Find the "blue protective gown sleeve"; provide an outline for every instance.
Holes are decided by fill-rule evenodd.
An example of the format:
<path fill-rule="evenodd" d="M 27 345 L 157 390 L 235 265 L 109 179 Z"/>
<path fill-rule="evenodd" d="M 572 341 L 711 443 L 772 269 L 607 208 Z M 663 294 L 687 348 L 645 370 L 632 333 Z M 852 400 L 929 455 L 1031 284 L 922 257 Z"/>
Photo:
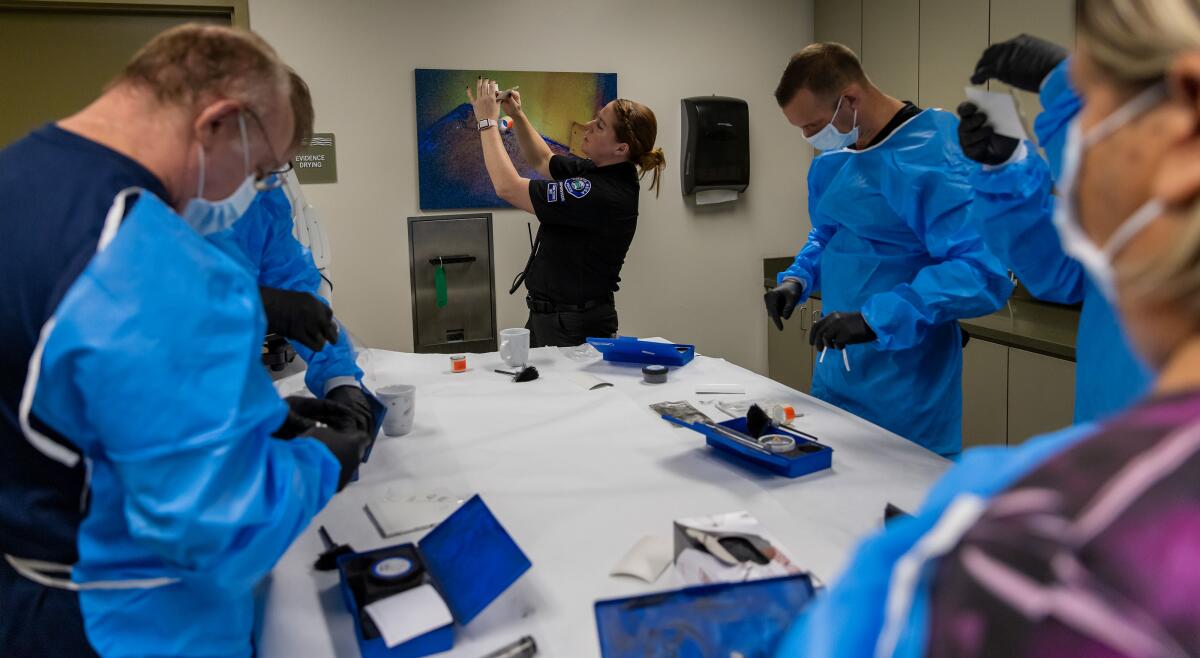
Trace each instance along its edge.
<path fill-rule="evenodd" d="M 57 323 L 46 344 L 33 410 L 46 422 L 74 440 L 93 462 L 91 508 L 79 534 L 80 563 L 76 575 L 86 580 L 109 579 L 124 569 L 160 569 L 206 590 L 242 594 L 269 571 L 297 535 L 335 493 L 340 467 L 333 455 L 315 439 L 283 441 L 269 437 L 288 413 L 258 359 L 265 322 L 253 279 L 233 261 L 216 251 L 158 200 L 144 193 L 107 249 L 96 256 L 56 310 Z M 122 595 L 115 592 L 86 592 L 89 603 Z"/>
<path fill-rule="evenodd" d="M 987 499 L 1001 491 L 1047 459 L 1090 435 L 1094 426 L 1077 426 L 1066 430 L 1032 440 L 1018 448 L 990 447 L 966 451 L 961 461 L 936 483 L 914 518 L 896 520 L 861 544 L 849 562 L 841 577 L 825 595 L 810 606 L 789 630 L 776 653 L 777 658 L 873 657 L 884 625 L 889 592 L 896 563 L 939 521 L 945 511 L 960 495 L 971 494 Z M 903 649 L 906 644 L 920 641 L 922 628 L 910 628 L 902 637 L 900 654 L 908 654 Z M 924 619 L 919 610 L 909 610 L 913 620 Z"/>
<path fill-rule="evenodd" d="M 245 436 L 235 440 L 160 457 L 137 454 L 119 455 L 114 467 L 127 495 L 124 513 L 132 536 L 167 561 L 178 575 L 204 581 L 206 585 L 228 591 L 248 591 L 267 573 L 336 490 L 339 468 L 326 448 L 314 439 L 300 439 L 290 444 L 280 440 Z M 183 470 L 190 474 L 186 479 L 170 477 Z"/>
<path fill-rule="evenodd" d="M 82 307 L 73 317 L 109 317 L 107 324 L 93 321 L 81 337 L 89 347 L 74 362 L 76 380 L 84 391 L 106 381 L 104 395 L 86 398 L 86 417 L 124 494 L 124 515 L 131 537 L 164 560 L 182 578 L 194 577 L 226 591 L 245 592 L 266 575 L 293 540 L 335 492 L 340 466 L 327 449 L 313 438 L 285 442 L 268 436 L 281 424 L 287 411 L 255 357 L 263 326 L 255 289 L 210 269 L 204 288 L 163 273 L 160 277 L 163 288 L 190 292 L 181 298 L 144 296 L 124 321 L 104 296 L 94 292 L 94 313 Z M 119 258 L 125 245 L 114 244 L 104 256 Z M 169 327 L 159 327 L 150 318 L 169 318 Z M 238 364 L 245 372 L 237 376 L 229 365 Z M 152 339 L 154 349 L 138 349 Z M 114 302 L 129 298 L 117 293 Z"/>
<path fill-rule="evenodd" d="M 1061 171 L 1062 160 L 1069 124 L 1082 107 L 1082 99 L 1073 89 L 1070 84 L 1069 59 L 1059 64 L 1047 77 L 1040 90 L 1039 99 L 1044 110 L 1035 118 L 1034 130 L 1041 147 L 1045 152 L 1050 165 L 1053 177 L 1056 181 Z"/>
<path fill-rule="evenodd" d="M 971 181 L 976 190 L 976 200 L 970 209 L 971 223 L 976 226 L 993 252 L 1021 281 L 1034 296 L 1045 301 L 1073 304 L 1084 300 L 1085 274 L 1080 264 L 1065 254 L 1051 219 L 1054 211 L 1053 185 L 1059 171 L 1068 124 L 1080 108 L 1080 99 L 1069 87 L 1068 62 L 1064 61 L 1048 76 L 1042 87 L 1040 97 L 1043 109 L 1035 121 L 1035 132 L 1050 162 L 1036 155 L 1037 151 L 1029 144 L 1029 156 L 1020 161 L 995 168 L 979 168 L 972 174 Z"/>
<path fill-rule="evenodd" d="M 787 269 L 777 275 L 777 285 L 788 279 L 798 280 L 804 285 L 800 303 L 807 299 L 814 292 L 820 289 L 821 260 L 826 246 L 837 232 L 837 225 L 833 223 L 820 223 L 814 222 L 805 244 Z M 814 207 L 824 188 L 824 182 L 817 179 L 811 166 L 807 177 L 808 193 L 808 209 L 810 218 L 817 217 Z"/>
<path fill-rule="evenodd" d="M 232 239 L 244 252 L 257 272 L 259 284 L 268 287 L 307 292 L 317 295 L 322 278 L 313 263 L 311 254 L 293 235 L 292 207 L 282 189 L 276 189 L 259 195 L 247 214 L 234 225 Z M 356 363 L 354 348 L 347 332 L 339 327 L 338 343 L 328 344 L 319 352 L 314 352 L 296 341 L 289 341 L 297 353 L 307 364 L 306 384 L 316 397 L 324 397 L 327 383 L 334 378 L 352 378 L 361 382 L 363 373 Z"/>
<path fill-rule="evenodd" d="M 1022 160 L 991 171 L 977 170 L 971 180 L 976 190 L 977 200 L 970 209 L 970 222 L 977 227 L 991 250 L 1018 278 L 1035 297 L 1047 301 L 1070 304 L 1082 302 L 1086 276 L 1080 264 L 1065 254 L 1051 218 L 1054 211 L 1053 183 L 1049 166 L 1040 156 L 1031 155 Z"/>
<path fill-rule="evenodd" d="M 836 232 L 836 225 L 824 224 L 815 227 L 810 231 L 807 241 L 790 266 L 783 272 L 777 274 L 777 285 L 788 279 L 795 279 L 801 281 L 803 285 L 803 291 L 800 302 L 808 298 L 812 292 L 819 289 L 820 283 L 820 262 L 825 246 Z"/>
<path fill-rule="evenodd" d="M 1091 283 L 1083 267 L 1065 253 L 1053 221 L 1055 202 L 1052 189 L 1060 171 L 1067 128 L 1080 109 L 1081 101 L 1069 85 L 1068 62 L 1063 62 L 1044 80 L 1040 97 L 1043 109 L 1035 121 L 1035 132 L 1047 158 L 1038 157 L 1034 149 L 1022 160 L 999 167 L 980 169 L 971 176 L 978 197 L 971 209 L 971 221 L 983 235 L 990 249 L 1011 269 L 1032 294 L 1040 300 L 1071 304 L 1082 303 L 1076 346 L 1075 422 L 1097 420 L 1128 406 L 1150 386 L 1150 372 L 1133 353 L 1113 308 Z"/>
<path fill-rule="evenodd" d="M 862 314 L 876 334 L 879 347 L 892 350 L 906 349 L 922 344 L 931 328 L 959 319 L 987 315 L 1001 307 L 1011 293 L 1012 286 L 1002 265 L 986 248 L 978 233 L 966 222 L 967 210 L 973 199 L 973 191 L 968 182 L 968 172 L 973 166 L 950 160 L 942 163 L 919 162 L 915 163 L 895 162 L 881 182 L 883 195 L 924 245 L 932 262 L 921 269 L 912 281 L 873 295 L 863 305 Z"/>

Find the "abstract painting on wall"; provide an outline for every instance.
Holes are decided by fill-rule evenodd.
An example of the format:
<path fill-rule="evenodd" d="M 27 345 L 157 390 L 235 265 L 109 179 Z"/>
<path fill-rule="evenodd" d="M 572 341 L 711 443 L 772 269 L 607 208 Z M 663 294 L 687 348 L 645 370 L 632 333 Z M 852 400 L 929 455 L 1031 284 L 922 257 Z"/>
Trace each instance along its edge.
<path fill-rule="evenodd" d="M 466 91 L 469 86 L 472 91 L 479 75 L 497 80 L 502 90 L 519 86 L 523 111 L 555 154 L 566 154 L 578 149 L 584 126 L 598 110 L 617 97 L 617 77 L 615 73 L 537 72 L 527 71 L 477 71 L 434 69 L 415 69 L 415 79 L 420 205 L 421 210 L 511 207 L 496 196 L 485 166 L 473 110 L 467 99 Z M 527 178 L 541 178 L 521 156 L 516 133 L 512 130 L 502 130 L 503 141 L 520 175 Z"/>

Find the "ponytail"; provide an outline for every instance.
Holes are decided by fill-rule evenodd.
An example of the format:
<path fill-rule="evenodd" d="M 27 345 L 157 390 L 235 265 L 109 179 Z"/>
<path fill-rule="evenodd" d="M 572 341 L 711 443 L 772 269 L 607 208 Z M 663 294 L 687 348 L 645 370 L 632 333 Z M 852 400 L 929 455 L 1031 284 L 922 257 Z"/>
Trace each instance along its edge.
<path fill-rule="evenodd" d="M 661 175 L 666 163 L 665 156 L 661 148 L 654 147 L 657 134 L 657 122 L 654 113 L 643 104 L 624 99 L 617 99 L 614 104 L 615 112 L 618 118 L 614 128 L 618 141 L 629 145 L 629 160 L 639 168 L 639 179 L 650 171 L 654 172 L 650 188 L 656 191 L 656 198 L 661 191 Z"/>
<path fill-rule="evenodd" d="M 643 178 L 648 172 L 653 171 L 653 176 L 650 189 L 655 191 L 658 198 L 661 189 L 661 174 L 666 164 L 666 160 L 665 155 L 662 149 L 657 147 L 652 150 L 642 155 L 637 164 L 640 173 L 639 179 Z"/>

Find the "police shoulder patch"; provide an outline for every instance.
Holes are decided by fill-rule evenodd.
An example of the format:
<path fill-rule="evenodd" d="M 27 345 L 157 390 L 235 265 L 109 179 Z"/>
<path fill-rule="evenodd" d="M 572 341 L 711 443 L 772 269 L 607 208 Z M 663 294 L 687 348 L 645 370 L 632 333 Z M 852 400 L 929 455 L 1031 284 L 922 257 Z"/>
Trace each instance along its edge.
<path fill-rule="evenodd" d="M 587 178 L 577 177 L 566 180 L 563 187 L 566 193 L 577 199 L 582 199 L 589 193 L 592 188 L 592 183 Z"/>

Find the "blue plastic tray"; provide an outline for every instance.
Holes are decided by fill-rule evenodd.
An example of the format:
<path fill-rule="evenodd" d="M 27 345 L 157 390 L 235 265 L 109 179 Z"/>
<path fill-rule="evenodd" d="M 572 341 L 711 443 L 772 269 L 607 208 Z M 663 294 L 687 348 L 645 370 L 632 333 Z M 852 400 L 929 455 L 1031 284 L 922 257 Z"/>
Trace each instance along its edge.
<path fill-rule="evenodd" d="M 619 337 L 617 338 L 587 338 L 588 342 L 603 355 L 604 360 L 612 362 L 631 363 L 647 365 L 684 366 L 695 358 L 695 345 L 687 345 L 644 341 L 634 337 Z"/>
<path fill-rule="evenodd" d="M 800 575 L 745 582 L 716 584 L 595 602 L 595 614 L 602 658 L 641 658 L 665 656 L 676 658 L 708 658 L 740 655 L 748 657 L 773 656 L 786 631 L 814 596 L 814 589 L 809 575 Z"/>
<path fill-rule="evenodd" d="M 796 440 L 797 445 L 793 453 L 774 454 L 762 453 L 726 437 L 703 425 L 686 423 L 665 414 L 664 419 L 683 426 L 705 435 L 709 446 L 742 461 L 747 462 L 786 477 L 794 478 L 830 468 L 832 463 L 832 448 L 816 441 L 815 437 L 785 428 L 780 428 L 771 432 L 790 436 Z M 719 423 L 719 425 L 744 433 L 747 429 L 747 419 L 743 417 Z"/>

